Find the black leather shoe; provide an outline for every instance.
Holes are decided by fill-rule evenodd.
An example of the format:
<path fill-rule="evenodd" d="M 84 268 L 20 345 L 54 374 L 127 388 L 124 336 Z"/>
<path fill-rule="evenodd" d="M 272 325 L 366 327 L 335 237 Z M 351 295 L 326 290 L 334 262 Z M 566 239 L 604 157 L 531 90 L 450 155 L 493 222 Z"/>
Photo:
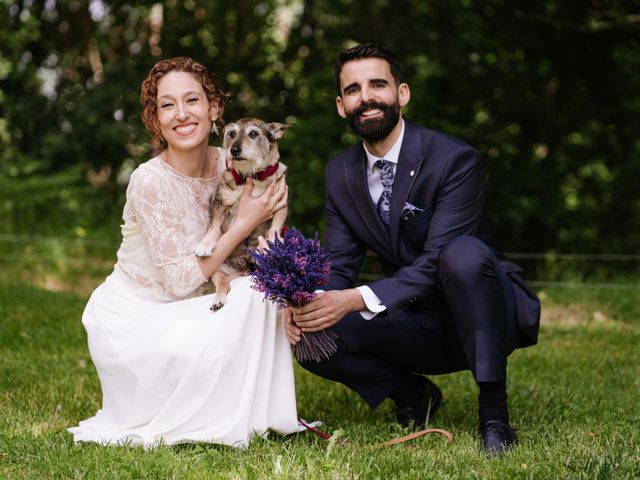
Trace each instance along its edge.
<path fill-rule="evenodd" d="M 409 427 L 412 423 L 415 430 L 424 428 L 428 415 L 431 419 L 442 402 L 442 393 L 438 387 L 432 382 L 425 377 L 425 391 L 419 401 L 411 405 L 398 406 L 396 414 L 397 422 L 404 427 Z"/>
<path fill-rule="evenodd" d="M 495 455 L 506 453 L 513 445 L 518 443 L 516 432 L 509 424 L 499 420 L 489 420 L 481 423 L 479 429 L 483 444 L 484 451 L 488 454 Z"/>

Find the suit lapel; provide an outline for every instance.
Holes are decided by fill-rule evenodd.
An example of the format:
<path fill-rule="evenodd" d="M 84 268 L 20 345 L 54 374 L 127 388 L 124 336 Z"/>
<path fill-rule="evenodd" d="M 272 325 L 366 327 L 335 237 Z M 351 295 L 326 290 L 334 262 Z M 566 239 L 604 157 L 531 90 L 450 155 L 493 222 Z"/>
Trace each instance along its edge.
<path fill-rule="evenodd" d="M 360 214 L 367 227 L 379 243 L 381 247 L 390 252 L 389 237 L 389 232 L 378 215 L 370 195 L 368 184 L 366 168 L 366 156 L 361 145 L 357 152 L 349 161 L 344 163 L 345 174 L 349 191 Z"/>
<path fill-rule="evenodd" d="M 410 191 L 417 177 L 423 162 L 422 145 L 420 130 L 405 120 L 405 131 L 394 179 L 390 209 L 390 224 L 391 248 L 394 255 L 398 255 L 398 239 L 400 220 L 403 208 L 407 200 Z"/>

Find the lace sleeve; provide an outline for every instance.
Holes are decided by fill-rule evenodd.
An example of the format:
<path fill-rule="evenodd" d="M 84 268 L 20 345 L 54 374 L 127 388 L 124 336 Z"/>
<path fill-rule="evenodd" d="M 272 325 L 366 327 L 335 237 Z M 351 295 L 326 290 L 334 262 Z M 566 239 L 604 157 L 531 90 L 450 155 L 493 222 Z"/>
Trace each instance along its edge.
<path fill-rule="evenodd" d="M 135 175 L 131 177 L 127 195 L 133 208 L 133 212 L 141 229 L 147 251 L 160 276 L 159 280 L 163 287 L 177 297 L 185 297 L 207 281 L 202 272 L 185 233 L 182 222 L 183 216 L 179 210 L 179 204 L 171 194 L 171 189 L 165 180 L 155 175 Z"/>

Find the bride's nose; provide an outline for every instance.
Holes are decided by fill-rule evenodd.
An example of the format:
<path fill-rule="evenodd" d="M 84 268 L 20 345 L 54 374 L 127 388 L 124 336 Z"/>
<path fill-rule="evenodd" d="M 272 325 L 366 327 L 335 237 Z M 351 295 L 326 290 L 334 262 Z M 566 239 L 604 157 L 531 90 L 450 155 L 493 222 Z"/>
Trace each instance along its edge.
<path fill-rule="evenodd" d="M 189 114 L 187 106 L 185 103 L 179 103 L 177 106 L 177 112 L 176 119 L 180 121 L 182 120 L 186 120 L 189 116 Z"/>

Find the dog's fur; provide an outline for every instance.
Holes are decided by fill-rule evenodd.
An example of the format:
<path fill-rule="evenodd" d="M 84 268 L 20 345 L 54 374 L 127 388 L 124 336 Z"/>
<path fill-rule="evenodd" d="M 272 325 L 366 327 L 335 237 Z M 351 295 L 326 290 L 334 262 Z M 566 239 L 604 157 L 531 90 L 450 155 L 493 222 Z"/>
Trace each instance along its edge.
<path fill-rule="evenodd" d="M 279 162 L 279 154 L 277 142 L 288 130 L 289 125 L 280 123 L 267 123 L 255 118 L 244 118 L 226 126 L 223 133 L 223 145 L 226 163 L 219 166 L 223 170 L 217 192 L 211 203 L 211 223 L 207 232 L 196 248 L 195 254 L 201 257 L 209 256 L 215 247 L 220 236 L 226 232 L 236 217 L 244 185 L 237 185 L 231 170 L 243 177 L 253 177 L 253 196 L 257 197 L 263 193 L 269 185 L 283 178 L 287 167 L 280 162 L 274 174 L 262 180 L 256 178 L 256 174 Z M 236 247 L 221 267 L 212 276 L 215 292 L 211 310 L 219 310 L 226 302 L 226 296 L 229 291 L 229 283 L 232 278 L 247 273 L 252 259 L 247 249 L 255 249 L 258 245 L 258 237 L 262 236 L 269 240 L 274 240 L 276 234 L 280 235 L 287 216 L 287 206 L 274 213 L 273 219 L 257 227 L 245 241 Z"/>

